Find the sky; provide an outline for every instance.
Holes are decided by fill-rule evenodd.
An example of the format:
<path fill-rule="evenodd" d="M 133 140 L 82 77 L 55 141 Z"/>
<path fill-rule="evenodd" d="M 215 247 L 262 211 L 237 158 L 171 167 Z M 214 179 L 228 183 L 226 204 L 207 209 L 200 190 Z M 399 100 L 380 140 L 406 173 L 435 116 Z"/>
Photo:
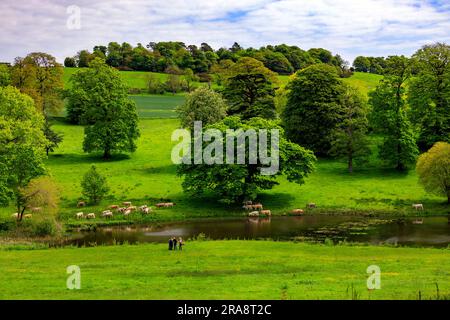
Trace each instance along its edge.
<path fill-rule="evenodd" d="M 131 43 L 134 47 L 138 42 L 145 45 L 152 41 L 181 41 L 187 44 L 209 43 L 213 48 L 230 47 L 236 40 L 241 46 L 258 48 L 265 45 L 285 43 L 289 45 L 296 45 L 303 49 L 322 47 L 339 54 L 351 63 L 357 55 L 376 56 L 385 56 L 397 54 L 411 55 L 423 45 L 439 41 L 450 43 L 450 0 L 232 0 L 124 0 L 118 1 L 100 0 L 0 0 L 0 62 L 12 62 L 15 57 L 24 56 L 31 52 L 48 52 L 62 62 L 66 56 L 73 56 L 81 49 L 91 49 L 96 45 L 106 45 L 111 41 Z"/>

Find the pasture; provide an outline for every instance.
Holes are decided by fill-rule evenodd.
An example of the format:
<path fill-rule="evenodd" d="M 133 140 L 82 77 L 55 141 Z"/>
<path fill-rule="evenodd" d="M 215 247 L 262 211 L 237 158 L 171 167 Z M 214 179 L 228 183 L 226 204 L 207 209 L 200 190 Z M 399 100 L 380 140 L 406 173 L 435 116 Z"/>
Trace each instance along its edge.
<path fill-rule="evenodd" d="M 2 286 L 0 299 L 419 299 L 450 298 L 449 270 L 450 256 L 446 249 L 428 249 L 341 245 L 332 246 L 287 242 L 257 241 L 187 241 L 183 251 L 167 251 L 167 244 L 148 244 L 78 248 L 23 250 L 6 250 L 12 247 L 4 247 L 0 255 L 0 282 Z M 66 286 L 66 268 L 70 265 L 79 265 L 81 273 L 81 290 L 68 290 Z M 365 270 L 371 265 L 378 265 L 381 270 L 381 289 L 369 291 L 366 285 L 368 275 Z"/>
<path fill-rule="evenodd" d="M 77 210 L 76 205 L 77 199 L 82 198 L 80 183 L 82 176 L 94 163 L 107 178 L 111 189 L 110 196 L 97 207 L 85 209 L 98 212 L 109 205 L 131 200 L 136 204 L 145 204 L 152 205 L 163 200 L 169 200 L 178 203 L 175 207 L 161 210 L 147 219 L 152 221 L 207 217 L 242 215 L 244 211 L 238 206 L 230 206 L 217 203 L 214 198 L 196 199 L 183 193 L 181 186 L 182 179 L 176 175 L 176 168 L 170 158 L 172 146 L 176 143 L 171 141 L 171 133 L 180 126 L 175 116 L 174 108 L 183 102 L 184 95 L 133 95 L 129 97 L 136 102 L 140 120 L 141 136 L 137 143 L 138 147 L 136 152 L 132 154 L 115 155 L 112 160 L 104 162 L 99 155 L 87 154 L 82 151 L 83 127 L 68 124 L 62 121 L 55 121 L 54 130 L 63 134 L 64 140 L 47 161 L 48 172 L 56 179 L 61 191 L 61 204 L 59 216 L 64 221 L 72 221 Z M 425 207 L 424 215 L 445 214 L 447 210 L 444 199 L 427 194 L 419 184 L 414 169 L 404 174 L 389 168 L 385 168 L 377 162 L 375 143 L 378 137 L 372 137 L 374 154 L 370 162 L 363 166 L 356 166 L 353 174 L 347 173 L 345 161 L 320 158 L 317 164 L 316 171 L 308 177 L 304 186 L 286 181 L 283 177 L 279 179 L 280 185 L 269 191 L 262 192 L 259 200 L 276 215 L 284 214 L 294 208 L 304 208 L 307 202 L 316 202 L 319 208 L 309 213 L 348 213 L 409 215 L 418 213 L 410 207 L 412 203 L 423 203 Z M 357 73 L 352 77 L 346 80 L 368 90 L 374 87 L 379 76 L 361 73 Z M 0 215 L 7 218 L 15 211 L 12 207 L 0 208 Z M 65 68 L 67 77 L 75 69 Z M 122 216 L 113 219 L 123 220 Z M 129 73 L 122 70 L 121 75 Z"/>

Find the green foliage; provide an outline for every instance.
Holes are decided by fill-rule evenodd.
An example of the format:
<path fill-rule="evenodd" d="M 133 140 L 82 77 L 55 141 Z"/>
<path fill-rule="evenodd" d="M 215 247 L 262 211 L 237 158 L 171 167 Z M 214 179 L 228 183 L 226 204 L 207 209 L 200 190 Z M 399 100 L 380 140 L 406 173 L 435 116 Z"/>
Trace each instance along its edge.
<path fill-rule="evenodd" d="M 135 103 L 128 98 L 126 86 L 122 82 L 118 72 L 112 68 L 108 66 L 101 60 L 97 58 L 91 62 L 90 67 L 74 74 L 72 78 L 73 87 L 68 92 L 68 116 L 71 121 L 78 119 L 83 123 L 88 124 L 85 128 L 85 138 L 83 144 L 84 151 L 88 152 L 103 151 L 103 159 L 109 158 L 114 151 L 123 151 L 132 152 L 136 150 L 135 140 L 139 137 L 139 131 L 137 126 L 138 120 Z"/>
<path fill-rule="evenodd" d="M 3 205 L 7 204 L 9 199 L 14 199 L 21 219 L 24 209 L 25 201 L 21 194 L 21 189 L 27 186 L 32 179 L 44 173 L 45 148 L 48 143 L 43 134 L 44 120 L 41 114 L 36 111 L 32 99 L 24 94 L 20 93 L 18 89 L 9 86 L 4 88 L 0 88 L 0 201 Z"/>
<path fill-rule="evenodd" d="M 66 57 L 64 61 L 64 66 L 67 67 L 72 67 L 72 68 L 77 66 L 76 63 L 76 62 L 75 58 L 71 57 Z"/>
<path fill-rule="evenodd" d="M 367 160 L 370 155 L 369 141 L 366 135 L 367 134 L 368 122 L 367 117 L 368 111 L 365 99 L 361 96 L 357 90 L 352 87 L 347 87 L 343 98 L 344 112 L 341 119 L 342 120 L 337 126 L 332 135 L 333 138 L 330 153 L 335 156 L 345 156 L 347 159 L 349 173 L 353 171 L 353 160 L 362 161 Z"/>
<path fill-rule="evenodd" d="M 244 57 L 231 67 L 230 71 L 226 80 L 225 79 L 223 94 L 230 106 L 228 112 L 231 115 L 238 115 L 245 119 L 249 119 L 253 117 L 260 117 L 268 119 L 272 119 L 276 117 L 274 97 L 275 95 L 275 88 L 274 83 L 277 81 L 274 73 L 265 67 L 262 62 L 249 57 Z"/>
<path fill-rule="evenodd" d="M 179 75 L 173 74 L 169 74 L 165 83 L 165 89 L 173 94 L 180 92 L 183 88 L 183 83 L 182 79 Z"/>
<path fill-rule="evenodd" d="M 147 83 L 148 93 L 153 94 L 163 94 L 165 91 L 164 83 L 160 80 L 162 79 L 155 74 L 151 73 L 147 76 Z"/>
<path fill-rule="evenodd" d="M 306 176 L 313 171 L 315 158 L 312 152 L 286 140 L 282 129 L 276 122 L 259 118 L 253 118 L 242 123 L 239 117 L 226 117 L 223 121 L 207 127 L 217 129 L 223 134 L 222 140 L 214 141 L 226 146 L 226 129 L 254 130 L 257 134 L 262 130 L 268 130 L 269 134 L 271 129 L 279 129 L 279 170 L 271 175 L 262 175 L 259 169 L 264 166 L 261 162 L 259 156 L 256 164 L 249 164 L 249 148 L 246 148 L 245 164 L 226 164 L 226 151 L 223 155 L 222 164 L 180 164 L 178 168 L 178 174 L 185 177 L 182 185 L 185 192 L 198 196 L 209 193 L 216 195 L 220 201 L 229 203 L 242 201 L 244 199 L 255 199 L 260 191 L 270 189 L 279 184 L 277 176 L 284 174 L 289 181 L 302 185 Z M 234 144 L 235 155 L 241 146 Z M 268 156 L 275 156 L 270 151 Z M 271 141 L 270 136 L 266 140 Z"/>
<path fill-rule="evenodd" d="M 4 87 L 10 85 L 11 83 L 11 78 L 10 71 L 8 66 L 4 64 L 0 64 L 0 87 Z"/>
<path fill-rule="evenodd" d="M 49 54 L 38 52 L 29 53 L 25 58 L 16 58 L 15 62 L 11 70 L 12 84 L 18 88 L 22 92 L 27 94 L 33 98 L 36 109 L 42 113 L 47 121 L 48 117 L 61 111 L 64 107 L 61 94 L 63 86 L 63 69 L 61 65 L 57 63 L 55 58 Z"/>
<path fill-rule="evenodd" d="M 418 159 L 416 167 L 420 182 L 428 192 L 441 196 L 447 197 L 449 205 L 450 203 L 450 144 L 445 142 L 436 142 L 428 152 L 422 154 Z"/>
<path fill-rule="evenodd" d="M 331 146 L 332 137 L 331 136 L 343 113 L 342 97 L 344 92 L 344 87 L 339 77 L 335 68 L 325 64 L 317 64 L 306 68 L 296 73 L 295 77 L 291 80 L 287 87 L 289 91 L 287 103 L 282 115 L 283 123 L 288 138 L 298 144 L 312 150 L 317 153 L 323 155 L 329 154 Z"/>
<path fill-rule="evenodd" d="M 418 151 L 414 132 L 406 113 L 407 112 L 406 97 L 404 85 L 410 74 L 410 62 L 408 58 L 395 56 L 388 59 L 388 64 L 389 74 L 381 81 L 375 91 L 370 92 L 370 103 L 373 109 L 372 114 L 373 123 L 379 132 L 384 133 L 384 141 L 380 148 L 380 158 L 393 165 L 399 170 L 406 170 L 408 166 L 414 164 Z"/>
<path fill-rule="evenodd" d="M 202 125 L 205 126 L 221 121 L 226 115 L 227 106 L 220 94 L 215 92 L 212 90 L 205 87 L 201 87 L 187 95 L 184 104 L 176 108 L 182 126 L 186 128 L 193 128 L 194 121 L 202 121 Z"/>
<path fill-rule="evenodd" d="M 99 203 L 108 193 L 110 189 L 107 184 L 106 178 L 100 174 L 97 170 L 96 166 L 92 165 L 90 169 L 84 176 L 81 183 L 82 191 L 83 195 L 88 198 L 90 203 L 95 204 Z"/>
<path fill-rule="evenodd" d="M 440 43 L 425 46 L 416 52 L 413 57 L 416 63 L 415 71 L 419 74 L 412 79 L 409 86 L 408 101 L 411 107 L 413 121 L 420 129 L 418 143 L 421 148 L 425 150 L 429 148 L 437 141 L 445 141 L 450 142 L 450 46 Z"/>
<path fill-rule="evenodd" d="M 48 141 L 48 143 L 46 147 L 46 153 L 48 157 L 49 153 L 50 152 L 54 152 L 54 151 L 63 140 L 63 136 L 52 129 L 51 126 L 50 122 L 45 122 L 44 127 L 44 134 L 46 138 Z"/>

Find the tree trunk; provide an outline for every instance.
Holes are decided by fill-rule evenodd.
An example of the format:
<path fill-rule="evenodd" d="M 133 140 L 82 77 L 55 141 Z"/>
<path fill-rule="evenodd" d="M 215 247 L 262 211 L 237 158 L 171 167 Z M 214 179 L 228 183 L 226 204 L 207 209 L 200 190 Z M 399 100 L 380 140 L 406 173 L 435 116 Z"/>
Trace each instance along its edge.
<path fill-rule="evenodd" d="M 111 153 L 109 149 L 107 148 L 104 149 L 103 159 L 106 160 L 110 159 L 111 155 Z"/>
<path fill-rule="evenodd" d="M 352 173 L 353 171 L 353 158 L 351 154 L 349 154 L 348 161 L 348 169 L 349 173 Z"/>

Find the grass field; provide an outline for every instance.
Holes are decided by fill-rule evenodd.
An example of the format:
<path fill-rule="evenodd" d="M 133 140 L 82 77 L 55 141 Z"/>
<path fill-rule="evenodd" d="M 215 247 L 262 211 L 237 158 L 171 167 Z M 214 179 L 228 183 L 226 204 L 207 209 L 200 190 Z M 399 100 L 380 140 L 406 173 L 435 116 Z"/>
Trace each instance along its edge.
<path fill-rule="evenodd" d="M 183 251 L 169 252 L 165 244 L 129 245 L 104 247 L 1 251 L 0 256 L 0 299 L 353 299 L 417 299 L 420 291 L 422 299 L 450 298 L 450 256 L 447 249 L 429 249 L 356 246 L 331 246 L 297 243 L 262 241 L 188 241 Z M 81 290 L 68 290 L 66 286 L 66 268 L 70 265 L 79 265 L 81 273 Z M 381 270 L 381 289 L 368 291 L 366 284 L 368 276 L 366 270 L 369 265 L 378 265 Z"/>
<path fill-rule="evenodd" d="M 374 74 L 368 73 L 356 72 L 349 78 L 344 78 L 343 81 L 359 89 L 362 94 L 367 94 L 371 90 L 375 89 L 382 77 L 381 75 Z"/>
<path fill-rule="evenodd" d="M 177 106 L 182 105 L 185 99 L 183 95 L 179 94 L 175 95 L 169 94 L 163 95 L 131 95 L 129 96 L 136 104 L 138 114 L 140 118 L 173 118 L 178 117 L 174 110 Z"/>

